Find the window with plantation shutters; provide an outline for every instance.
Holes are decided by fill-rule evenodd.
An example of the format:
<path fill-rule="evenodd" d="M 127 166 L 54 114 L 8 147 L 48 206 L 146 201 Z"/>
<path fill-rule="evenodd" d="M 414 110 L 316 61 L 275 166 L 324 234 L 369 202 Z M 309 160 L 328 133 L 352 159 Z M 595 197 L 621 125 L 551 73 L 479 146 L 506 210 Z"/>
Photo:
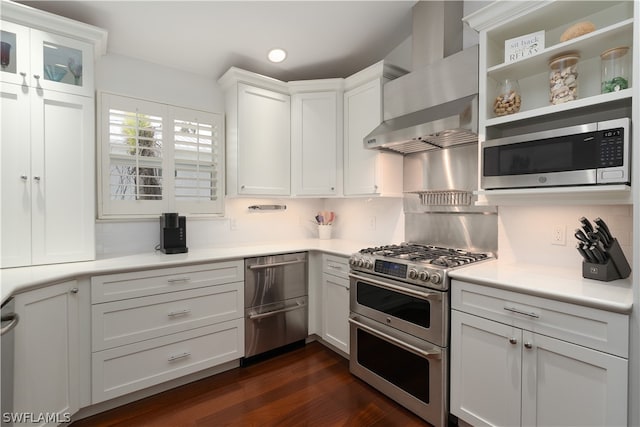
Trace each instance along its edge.
<path fill-rule="evenodd" d="M 99 129 L 101 147 L 99 197 L 99 214 L 101 218 L 154 217 L 163 212 L 178 212 L 185 215 L 223 214 L 222 173 L 223 123 L 221 115 L 106 93 L 99 93 L 100 114 Z"/>
<path fill-rule="evenodd" d="M 176 205 L 179 210 L 188 210 L 195 213 L 206 212 L 218 203 L 223 194 L 219 194 L 220 169 L 219 165 L 220 153 L 220 139 L 222 123 L 219 116 L 210 113 L 174 108 L 173 113 L 173 151 L 174 173 L 174 185 Z"/>

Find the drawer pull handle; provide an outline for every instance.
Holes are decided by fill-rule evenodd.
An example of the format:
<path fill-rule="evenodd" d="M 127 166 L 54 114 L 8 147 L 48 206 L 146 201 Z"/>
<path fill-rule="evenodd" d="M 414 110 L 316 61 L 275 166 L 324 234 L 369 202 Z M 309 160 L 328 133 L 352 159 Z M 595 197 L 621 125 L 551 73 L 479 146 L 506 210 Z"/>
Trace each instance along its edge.
<path fill-rule="evenodd" d="M 182 278 L 178 278 L 168 279 L 169 284 L 170 283 L 181 283 L 188 282 L 191 280 L 190 277 L 180 277 Z"/>
<path fill-rule="evenodd" d="M 509 343 L 514 345 L 517 344 L 517 339 L 512 337 L 513 338 L 509 338 Z"/>
<path fill-rule="evenodd" d="M 331 269 L 339 270 L 341 271 L 343 270 L 343 266 L 338 264 L 328 264 L 328 267 Z"/>
<path fill-rule="evenodd" d="M 537 318 L 536 319 L 540 317 L 537 313 L 532 312 L 528 312 L 517 309 L 513 307 L 504 307 L 504 310 L 514 313 L 526 316 L 533 318 Z"/>
<path fill-rule="evenodd" d="M 188 314 L 192 310 L 188 309 L 183 309 L 185 310 L 181 310 L 168 313 L 168 317 L 172 318 L 173 317 L 182 316 Z"/>
<path fill-rule="evenodd" d="M 190 356 L 192 354 L 188 352 L 184 352 L 184 353 L 168 357 L 168 361 L 171 362 L 185 358 Z"/>

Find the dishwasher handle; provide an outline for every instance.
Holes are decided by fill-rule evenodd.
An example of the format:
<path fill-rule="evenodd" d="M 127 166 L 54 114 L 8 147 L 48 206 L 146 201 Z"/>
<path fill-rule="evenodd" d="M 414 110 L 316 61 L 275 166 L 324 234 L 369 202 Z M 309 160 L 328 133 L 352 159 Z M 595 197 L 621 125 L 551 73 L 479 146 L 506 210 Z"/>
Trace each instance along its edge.
<path fill-rule="evenodd" d="M 251 314 L 248 316 L 249 320 L 257 320 L 263 318 L 268 317 L 287 312 L 306 307 L 304 301 L 297 301 L 295 306 L 292 306 L 281 309 L 276 310 L 258 314 Z"/>
<path fill-rule="evenodd" d="M 296 259 L 296 260 L 277 262 L 266 264 L 261 264 L 249 265 L 247 268 L 251 270 L 265 269 L 268 268 L 283 266 L 304 263 L 308 262 L 307 261 L 306 259 Z"/>
<path fill-rule="evenodd" d="M 0 329 L 0 336 L 4 335 L 12 330 L 18 324 L 19 320 L 19 315 L 16 313 L 9 313 L 9 314 L 2 316 L 1 319 L 2 322 L 9 322 L 6 326 L 2 326 Z"/>

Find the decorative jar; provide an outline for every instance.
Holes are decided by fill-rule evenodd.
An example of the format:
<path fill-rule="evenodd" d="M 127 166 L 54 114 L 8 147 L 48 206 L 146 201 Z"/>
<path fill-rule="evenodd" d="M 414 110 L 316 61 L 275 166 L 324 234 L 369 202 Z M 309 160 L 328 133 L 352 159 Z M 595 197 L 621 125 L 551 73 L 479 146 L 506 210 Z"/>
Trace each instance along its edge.
<path fill-rule="evenodd" d="M 493 106 L 493 110 L 496 116 L 502 116 L 516 113 L 520 110 L 521 104 L 520 88 L 517 80 L 505 79 L 498 83 L 497 88 L 497 94 Z"/>
<path fill-rule="evenodd" d="M 578 99 L 578 62 L 580 58 L 578 54 L 567 54 L 551 59 L 549 63 L 550 71 L 549 77 L 550 87 L 550 103 L 553 105 L 559 104 Z"/>
<path fill-rule="evenodd" d="M 605 93 L 614 92 L 629 88 L 629 79 L 630 73 L 627 54 L 629 47 L 624 46 L 606 50 L 600 55 L 601 59 L 601 93 Z"/>

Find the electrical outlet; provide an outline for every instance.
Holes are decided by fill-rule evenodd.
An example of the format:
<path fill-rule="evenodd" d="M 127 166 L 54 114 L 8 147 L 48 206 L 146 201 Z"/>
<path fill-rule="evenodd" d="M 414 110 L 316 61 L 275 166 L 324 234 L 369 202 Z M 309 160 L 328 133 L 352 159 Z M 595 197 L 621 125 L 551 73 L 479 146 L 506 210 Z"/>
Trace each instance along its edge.
<path fill-rule="evenodd" d="M 555 225 L 553 228 L 551 238 L 551 244 L 563 246 L 566 245 L 566 226 L 564 225 Z"/>
<path fill-rule="evenodd" d="M 230 230 L 233 231 L 237 230 L 237 222 L 235 218 L 229 218 L 229 222 Z"/>
<path fill-rule="evenodd" d="M 375 230 L 376 228 L 376 218 L 377 217 L 374 216 L 370 217 L 369 226 L 370 230 Z"/>

